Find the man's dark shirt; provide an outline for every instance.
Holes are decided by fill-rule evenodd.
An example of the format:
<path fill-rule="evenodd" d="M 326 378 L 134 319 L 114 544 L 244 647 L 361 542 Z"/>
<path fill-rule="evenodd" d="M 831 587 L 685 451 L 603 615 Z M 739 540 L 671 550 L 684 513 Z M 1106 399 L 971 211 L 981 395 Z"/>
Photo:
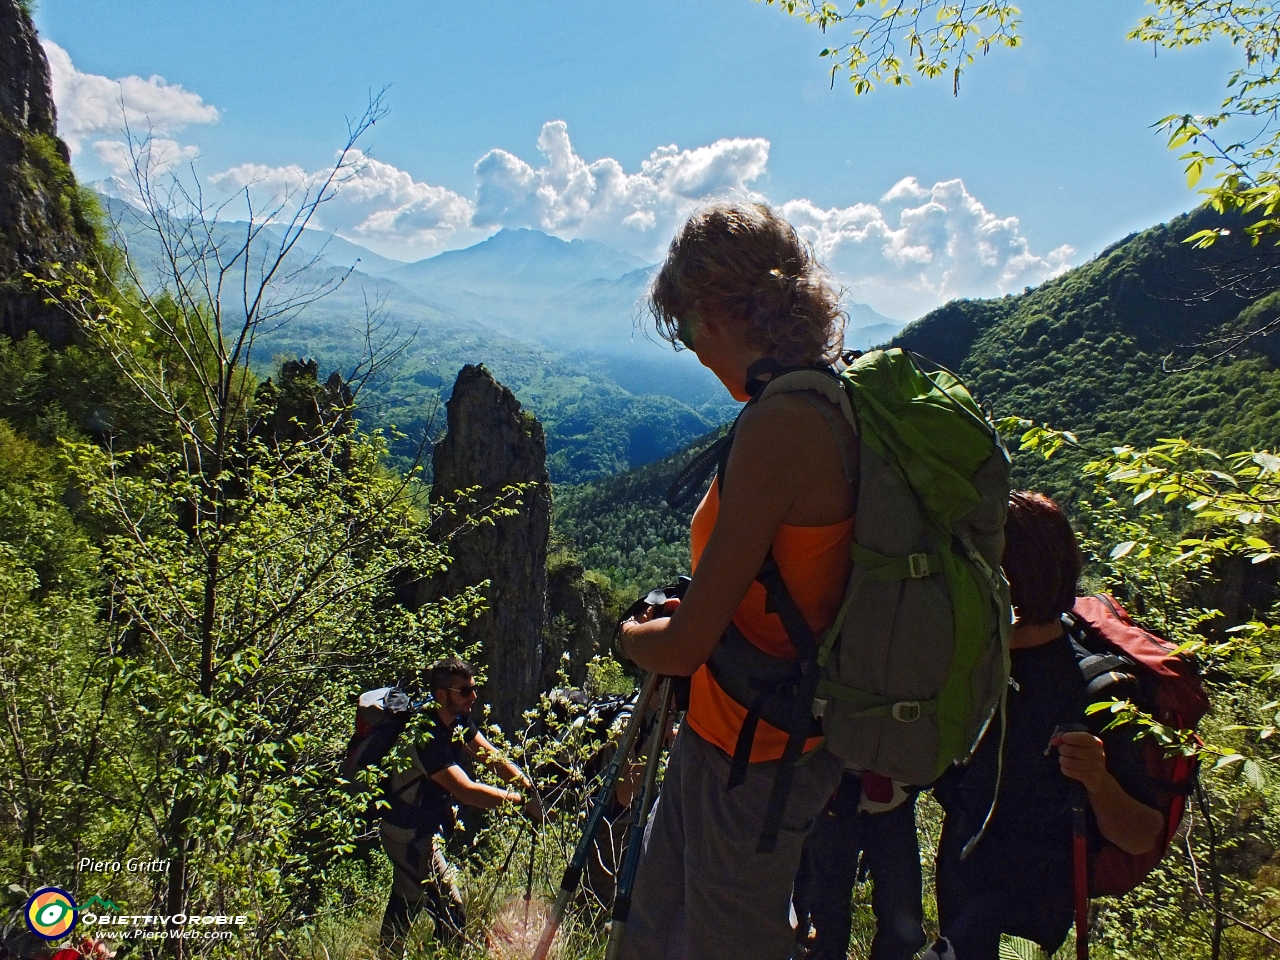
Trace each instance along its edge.
<path fill-rule="evenodd" d="M 1044 645 L 1011 651 L 1011 677 L 1004 754 L 997 806 L 987 830 L 968 858 L 960 860 L 959 849 L 980 829 L 989 809 L 995 784 L 1000 732 L 996 716 L 969 765 L 946 774 L 934 791 L 947 813 L 945 835 L 939 853 L 939 870 L 948 876 L 940 879 L 939 907 L 944 927 L 966 911 L 977 908 L 1005 932 L 1030 939 L 1052 951 L 1065 937 L 1073 916 L 1072 835 L 1070 801 L 1071 781 L 1061 772 L 1056 748 L 1044 754 L 1056 727 L 1084 722 L 1104 741 L 1108 770 L 1127 794 L 1144 805 L 1156 806 L 1140 743 L 1135 742 L 1132 728 L 1124 727 L 1101 733 L 1107 715 L 1084 716 L 1084 682 L 1073 645 L 1066 636 Z M 1102 839 L 1090 810 L 1088 814 L 1091 843 L 1095 849 Z"/>
<path fill-rule="evenodd" d="M 414 828 L 420 832 L 439 832 L 447 836 L 454 827 L 454 797 L 430 777 L 454 765 L 464 766 L 470 757 L 463 745 L 473 743 L 479 730 L 474 720 L 458 717 L 449 726 L 442 722 L 433 707 L 426 713 L 426 730 L 413 746 L 413 766 L 407 772 L 393 776 L 389 797 L 391 808 L 385 819 L 397 826 Z"/>

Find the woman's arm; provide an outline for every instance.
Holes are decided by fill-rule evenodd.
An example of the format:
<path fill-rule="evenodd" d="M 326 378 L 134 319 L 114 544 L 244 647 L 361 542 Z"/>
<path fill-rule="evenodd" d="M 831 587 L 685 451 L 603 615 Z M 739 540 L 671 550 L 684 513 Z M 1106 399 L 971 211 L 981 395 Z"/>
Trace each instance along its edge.
<path fill-rule="evenodd" d="M 1083 784 L 1100 831 L 1105 839 L 1132 856 L 1147 853 L 1155 848 L 1165 828 L 1164 817 L 1160 812 L 1143 804 L 1127 794 L 1107 768 L 1105 746 L 1102 740 L 1086 731 L 1074 731 L 1062 734 L 1059 746 L 1059 763 L 1062 774 Z"/>
<path fill-rule="evenodd" d="M 741 417 L 728 463 L 717 521 L 685 596 L 670 618 L 624 623 L 620 639 L 624 653 L 641 668 L 666 675 L 688 676 L 708 659 L 759 570 L 780 525 L 785 522 L 816 526 L 839 522 L 852 513 L 852 497 L 831 432 L 818 412 L 800 398 L 779 396 L 754 405 Z"/>

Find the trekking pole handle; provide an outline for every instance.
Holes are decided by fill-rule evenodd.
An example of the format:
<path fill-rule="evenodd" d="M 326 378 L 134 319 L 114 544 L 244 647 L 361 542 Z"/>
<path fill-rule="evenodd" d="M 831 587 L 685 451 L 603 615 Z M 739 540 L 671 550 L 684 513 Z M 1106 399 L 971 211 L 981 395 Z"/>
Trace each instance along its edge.
<path fill-rule="evenodd" d="M 1087 802 L 1083 785 L 1077 784 L 1078 789 L 1072 789 L 1073 869 L 1073 905 L 1077 960 L 1089 960 L 1089 899 L 1087 826 L 1085 806 Z"/>
<path fill-rule="evenodd" d="M 1089 884 L 1087 820 L 1088 798 L 1086 789 L 1083 783 L 1073 780 L 1069 788 L 1069 794 L 1072 818 L 1073 906 L 1076 941 L 1076 960 L 1089 960 L 1089 903 L 1090 897 Z"/>

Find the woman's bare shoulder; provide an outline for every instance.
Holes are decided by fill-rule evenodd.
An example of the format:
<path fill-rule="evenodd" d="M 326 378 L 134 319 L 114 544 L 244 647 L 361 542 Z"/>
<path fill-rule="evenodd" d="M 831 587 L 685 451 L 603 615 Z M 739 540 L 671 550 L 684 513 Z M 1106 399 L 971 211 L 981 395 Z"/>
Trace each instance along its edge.
<path fill-rule="evenodd" d="M 826 416 L 818 405 L 797 394 L 781 394 L 753 404 L 740 420 L 731 460 L 739 456 L 755 464 L 765 461 L 773 465 L 766 471 L 773 474 L 791 502 L 783 522 L 789 525 L 820 526 L 841 521 L 852 515 L 855 504 L 850 478 L 857 475 L 857 452 L 856 435 L 835 406 L 831 405 L 831 416 Z M 845 445 L 844 457 L 838 444 Z M 733 477 L 732 461 L 728 476 Z"/>

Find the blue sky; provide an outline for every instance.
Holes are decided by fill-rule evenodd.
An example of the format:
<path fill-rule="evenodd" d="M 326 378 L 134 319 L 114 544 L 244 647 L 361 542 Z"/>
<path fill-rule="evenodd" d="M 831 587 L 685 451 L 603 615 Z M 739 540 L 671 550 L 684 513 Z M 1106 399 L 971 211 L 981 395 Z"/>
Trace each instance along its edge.
<path fill-rule="evenodd" d="M 325 225 L 383 254 L 412 259 L 476 242 L 502 226 L 533 226 L 561 236 L 593 238 L 655 260 L 681 217 L 703 196 L 750 194 L 779 205 L 817 246 L 856 298 L 904 321 L 950 297 L 1014 291 L 1092 255 L 1123 236 L 1194 206 L 1177 161 L 1149 125 L 1169 112 L 1205 112 L 1216 106 L 1239 52 L 1220 45 L 1161 55 L 1122 39 L 1145 9 L 1139 0 L 1029 0 L 1024 5 L 1024 48 L 994 51 L 965 74 L 958 99 L 945 81 L 857 97 L 840 77 L 832 90 L 818 51 L 827 43 L 816 30 L 751 0 L 663 0 L 626 4 L 530 0 L 482 5 L 378 0 L 224 0 L 217 5 L 175 0 L 40 0 L 35 17 L 53 63 L 62 124 L 81 176 L 92 180 L 122 170 L 117 95 L 123 90 L 135 130 L 150 125 L 170 158 L 192 158 L 214 194 L 245 185 L 267 192 L 323 169 L 370 90 L 389 86 L 390 113 L 364 142 L 371 161 L 355 189 L 324 211 Z"/>

